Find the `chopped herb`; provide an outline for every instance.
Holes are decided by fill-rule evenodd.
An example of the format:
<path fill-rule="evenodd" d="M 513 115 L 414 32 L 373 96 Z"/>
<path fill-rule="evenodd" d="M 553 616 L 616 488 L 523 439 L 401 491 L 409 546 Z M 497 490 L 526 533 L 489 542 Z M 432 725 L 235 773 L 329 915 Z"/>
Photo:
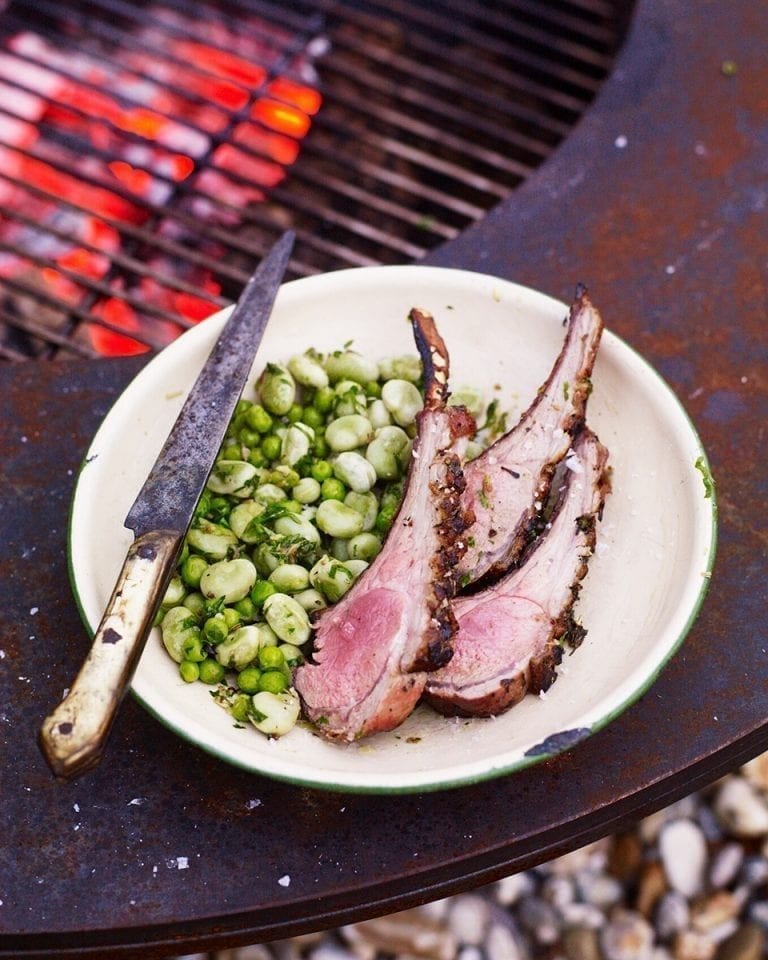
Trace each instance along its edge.
<path fill-rule="evenodd" d="M 563 396 L 565 401 L 569 401 L 570 389 L 570 385 L 568 381 L 564 381 L 563 386 Z"/>
<path fill-rule="evenodd" d="M 705 490 L 705 498 L 712 498 L 715 488 L 715 481 L 703 455 L 696 459 L 694 466 L 702 475 L 703 482 Z"/>

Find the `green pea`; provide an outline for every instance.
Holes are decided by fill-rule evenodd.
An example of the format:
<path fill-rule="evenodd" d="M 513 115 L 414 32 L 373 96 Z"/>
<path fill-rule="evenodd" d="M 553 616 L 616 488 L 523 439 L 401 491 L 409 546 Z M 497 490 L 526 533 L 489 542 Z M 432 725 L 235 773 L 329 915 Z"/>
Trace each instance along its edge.
<path fill-rule="evenodd" d="M 190 555 L 183 563 L 181 569 L 181 579 L 189 586 L 196 589 L 199 587 L 201 576 L 209 566 L 203 557 L 196 555 Z"/>
<path fill-rule="evenodd" d="M 327 386 L 318 388 L 313 400 L 313 406 L 320 414 L 326 414 L 330 412 L 333 407 L 336 397 L 335 391 L 330 387 Z"/>
<path fill-rule="evenodd" d="M 257 613 L 257 609 L 251 598 L 247 597 L 237 602 L 233 605 L 233 609 L 239 614 L 241 621 L 252 622 L 256 617 Z"/>
<path fill-rule="evenodd" d="M 248 459 L 249 463 L 258 469 L 264 467 L 267 461 L 260 447 L 253 447 L 249 450 Z"/>
<path fill-rule="evenodd" d="M 205 613 L 206 605 L 206 601 L 200 592 L 194 592 L 187 595 L 184 599 L 183 604 L 196 618 L 201 619 Z"/>
<path fill-rule="evenodd" d="M 364 385 L 366 396 L 373 398 L 381 398 L 381 386 L 377 380 L 371 380 Z"/>
<path fill-rule="evenodd" d="M 316 430 L 324 425 L 325 421 L 324 415 L 313 406 L 308 406 L 304 408 L 303 419 L 304 423 Z"/>
<path fill-rule="evenodd" d="M 181 677 L 185 682 L 190 683 L 194 682 L 200 678 L 200 669 L 197 663 L 188 660 L 184 660 L 179 665 L 179 673 Z"/>
<path fill-rule="evenodd" d="M 255 583 L 251 590 L 250 599 L 256 608 L 263 606 L 265 600 L 277 592 L 277 587 L 270 580 L 258 579 Z"/>
<path fill-rule="evenodd" d="M 261 445 L 261 451 L 267 461 L 275 461 L 280 457 L 282 445 L 281 437 L 271 434 L 263 438 Z"/>
<path fill-rule="evenodd" d="M 344 500 L 347 490 L 343 483 L 335 477 L 329 477 L 322 482 L 321 487 L 321 494 L 323 501 L 333 500 L 340 501 Z"/>
<path fill-rule="evenodd" d="M 257 431 L 244 427 L 240 429 L 238 436 L 242 445 L 249 448 L 257 448 L 261 442 L 261 436 Z"/>
<path fill-rule="evenodd" d="M 215 660 L 211 658 L 207 658 L 199 664 L 199 678 L 204 684 L 213 685 L 220 683 L 223 679 L 225 674 L 225 670 L 223 666 Z"/>
<path fill-rule="evenodd" d="M 263 670 L 276 669 L 281 669 L 285 663 L 285 657 L 279 646 L 267 646 L 260 649 L 258 656 L 259 667 Z"/>
<path fill-rule="evenodd" d="M 286 416 L 290 423 L 297 423 L 303 419 L 304 410 L 300 404 L 294 403 L 287 412 Z"/>
<path fill-rule="evenodd" d="M 243 669 L 237 676 L 237 684 L 240 690 L 247 694 L 254 694 L 260 689 L 259 684 L 262 674 L 260 669 L 254 666 Z"/>
<path fill-rule="evenodd" d="M 312 478 L 321 483 L 332 476 L 333 470 L 331 463 L 327 460 L 319 459 L 312 465 L 310 473 Z"/>
<path fill-rule="evenodd" d="M 318 433 L 312 445 L 312 452 L 319 460 L 327 458 L 330 452 L 330 448 L 322 433 Z"/>
<path fill-rule="evenodd" d="M 229 630 L 226 620 L 223 614 L 217 614 L 205 621 L 202 629 L 206 640 L 213 645 L 217 645 L 225 640 L 228 634 Z"/>
<path fill-rule="evenodd" d="M 245 421 L 249 428 L 256 431 L 260 434 L 266 434 L 271 430 L 274 423 L 273 419 L 263 406 L 254 403 L 247 411 L 245 415 Z"/>
<path fill-rule="evenodd" d="M 241 723 L 247 720 L 251 704 L 250 697 L 242 693 L 235 696 L 232 700 L 230 706 L 230 712 L 232 716 L 236 721 Z"/>
<path fill-rule="evenodd" d="M 239 612 L 233 607 L 226 607 L 221 611 L 229 631 L 240 625 L 242 618 Z"/>
<path fill-rule="evenodd" d="M 288 681 L 281 670 L 267 670 L 262 673 L 258 686 L 259 692 L 268 692 L 274 694 L 279 694 L 285 691 L 288 686 Z"/>
<path fill-rule="evenodd" d="M 198 662 L 202 662 L 206 657 L 202 644 L 199 630 L 195 635 L 185 638 L 181 646 L 182 659 Z"/>
<path fill-rule="evenodd" d="M 221 459 L 225 460 L 238 461 L 241 457 L 242 451 L 239 443 L 230 443 L 223 448 L 220 460 Z"/>

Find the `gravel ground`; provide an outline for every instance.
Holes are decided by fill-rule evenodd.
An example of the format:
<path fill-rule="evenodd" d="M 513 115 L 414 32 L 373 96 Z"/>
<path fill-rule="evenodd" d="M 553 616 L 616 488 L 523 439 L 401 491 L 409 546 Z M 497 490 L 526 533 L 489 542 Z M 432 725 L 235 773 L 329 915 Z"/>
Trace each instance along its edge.
<path fill-rule="evenodd" d="M 697 793 L 641 821 L 630 831 L 612 836 L 531 870 L 516 874 L 469 894 L 455 896 L 419 908 L 316 935 L 195 956 L 194 960 L 449 960 L 760 960 L 766 952 L 768 925 L 768 752 L 701 793 Z"/>

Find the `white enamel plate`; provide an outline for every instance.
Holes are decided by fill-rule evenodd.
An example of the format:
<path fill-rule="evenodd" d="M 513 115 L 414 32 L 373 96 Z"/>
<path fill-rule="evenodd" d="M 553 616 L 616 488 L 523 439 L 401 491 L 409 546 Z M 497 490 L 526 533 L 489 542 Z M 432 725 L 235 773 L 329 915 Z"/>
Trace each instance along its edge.
<path fill-rule="evenodd" d="M 683 640 L 696 615 L 709 582 L 716 542 L 716 508 L 702 446 L 680 403 L 654 370 L 622 341 L 606 331 L 594 372 L 587 421 L 609 450 L 614 482 L 598 532 L 598 544 L 575 611 L 589 632 L 579 650 L 565 658 L 556 683 L 544 697 L 531 696 L 498 719 L 448 720 L 421 706 L 398 730 L 346 746 L 328 743 L 302 725 L 276 742 L 250 728 L 238 729 L 202 683 L 184 684 L 154 629 L 134 677 L 133 691 L 144 706 L 176 733 L 226 761 L 252 771 L 299 784 L 340 790 L 395 793 L 460 786 L 511 772 L 567 748 L 609 722 L 645 691 Z M 378 358 L 415 351 L 407 315 L 413 305 L 432 311 L 450 352 L 452 388 L 477 385 L 511 411 L 510 424 L 527 407 L 561 349 L 567 306 L 540 293 L 489 276 L 429 267 L 361 267 L 284 284 L 254 367 L 254 375 L 269 361 L 285 360 L 311 346 L 329 352 L 352 340 L 356 350 Z M 133 536 L 122 523 L 223 323 L 226 310 L 190 330 L 152 360 L 120 396 L 97 433 L 80 473 L 71 512 L 70 562 L 74 591 L 87 627 L 94 632 Z"/>

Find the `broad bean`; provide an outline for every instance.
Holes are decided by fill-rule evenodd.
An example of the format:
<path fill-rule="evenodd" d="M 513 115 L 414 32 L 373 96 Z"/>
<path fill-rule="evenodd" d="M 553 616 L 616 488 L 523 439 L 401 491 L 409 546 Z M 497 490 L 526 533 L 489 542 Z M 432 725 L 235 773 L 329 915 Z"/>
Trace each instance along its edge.
<path fill-rule="evenodd" d="M 270 574 L 268 579 L 275 587 L 278 593 L 294 594 L 305 589 L 309 586 L 309 574 L 307 569 L 297 564 L 286 563 L 278 567 Z"/>
<path fill-rule="evenodd" d="M 337 384 L 334 391 L 337 398 L 334 409 L 335 417 L 358 414 L 365 415 L 367 411 L 367 399 L 364 389 L 360 384 L 350 380 L 343 380 Z"/>
<path fill-rule="evenodd" d="M 351 380 L 363 385 L 379 378 L 379 367 L 377 362 L 350 350 L 331 353 L 326 359 L 324 366 L 332 384 L 344 380 Z"/>
<path fill-rule="evenodd" d="M 263 623 L 241 626 L 216 647 L 216 658 L 222 666 L 237 670 L 242 670 L 256 659 L 261 648 L 265 646 L 277 644 L 277 637 L 268 625 Z"/>
<path fill-rule="evenodd" d="M 186 659 L 190 659 L 187 655 L 191 646 L 199 645 L 201 632 L 194 614 L 184 605 L 170 608 L 166 613 L 161 624 L 162 641 L 166 650 L 173 660 L 179 663 Z"/>
<path fill-rule="evenodd" d="M 250 497 L 258 472 L 257 468 L 250 463 L 242 460 L 221 459 L 215 463 L 207 482 L 207 487 L 215 493 L 239 497 Z"/>
<path fill-rule="evenodd" d="M 382 400 L 398 426 L 404 427 L 408 426 L 414 422 L 417 413 L 422 409 L 423 403 L 421 394 L 415 385 L 409 381 L 402 379 L 393 379 L 386 382 L 382 388 Z"/>
<path fill-rule="evenodd" d="M 448 404 L 452 406 L 465 406 L 470 413 L 477 417 L 481 416 L 484 412 L 485 406 L 483 395 L 473 387 L 463 386 L 453 392 L 448 400 Z"/>
<path fill-rule="evenodd" d="M 275 364 L 269 364 L 262 380 L 260 389 L 261 401 L 266 410 L 270 413 L 279 416 L 286 415 L 294 404 L 296 399 L 296 384 L 293 377 L 289 371 Z"/>
<path fill-rule="evenodd" d="M 252 500 L 247 500 L 233 507 L 229 515 L 228 521 L 230 528 L 240 540 L 246 543 L 256 543 L 260 538 L 260 532 L 261 526 L 258 522 L 258 518 L 263 514 L 266 508 L 265 504 Z"/>
<path fill-rule="evenodd" d="M 317 590 L 313 588 L 308 588 L 293 595 L 295 600 L 310 614 L 327 607 L 326 601 L 322 594 Z"/>
<path fill-rule="evenodd" d="M 286 492 L 280 487 L 273 483 L 265 483 L 258 486 L 254 493 L 254 499 L 265 504 L 273 503 L 287 498 Z"/>
<path fill-rule="evenodd" d="M 370 442 L 373 437 L 373 428 L 367 417 L 359 414 L 350 414 L 331 421 L 326 428 L 325 438 L 331 450 L 337 453 L 353 450 Z"/>
<path fill-rule="evenodd" d="M 184 584 L 180 576 L 172 576 L 162 600 L 161 606 L 168 608 L 181 605 L 186 593 Z"/>
<path fill-rule="evenodd" d="M 385 380 L 399 379 L 409 381 L 413 383 L 418 383 L 422 375 L 422 365 L 420 359 L 415 355 L 404 355 L 384 359 L 379 363 L 380 377 Z"/>
<path fill-rule="evenodd" d="M 287 429 L 282 439 L 281 448 L 281 459 L 284 464 L 292 467 L 300 460 L 308 455 L 315 436 L 314 429 L 302 423 L 294 423 Z"/>
<path fill-rule="evenodd" d="M 327 387 L 329 382 L 329 377 L 319 360 L 307 353 L 300 355 L 296 355 L 289 360 L 287 365 L 289 371 L 296 381 L 303 386 L 318 390 Z"/>
<path fill-rule="evenodd" d="M 193 523 L 187 535 L 187 539 L 190 546 L 207 558 L 213 560 L 224 560 L 238 544 L 237 536 L 229 529 L 204 518 L 196 518 Z"/>
<path fill-rule="evenodd" d="M 354 576 L 345 563 L 344 564 L 325 554 L 310 570 L 310 583 L 332 603 L 337 602 L 347 591 L 354 581 Z"/>
<path fill-rule="evenodd" d="M 352 538 L 348 541 L 348 546 L 349 558 L 352 560 L 359 560 L 370 561 L 379 553 L 382 547 L 382 540 L 376 535 L 369 532 L 364 532 Z"/>
<path fill-rule="evenodd" d="M 269 736 L 278 737 L 287 733 L 294 727 L 299 716 L 300 706 L 298 695 L 294 692 L 289 690 L 278 694 L 265 691 L 258 692 L 251 697 L 251 706 L 248 712 L 248 716 L 252 724 L 263 733 Z"/>
<path fill-rule="evenodd" d="M 343 502 L 348 506 L 360 513 L 363 519 L 362 532 L 368 532 L 374 528 L 379 508 L 378 500 L 373 492 L 367 492 L 361 493 L 350 491 L 345 497 Z"/>
<path fill-rule="evenodd" d="M 229 604 L 234 603 L 248 596 L 257 578 L 257 572 L 253 563 L 246 558 L 235 558 L 237 559 L 219 561 L 210 565 L 201 576 L 200 589 L 204 596 L 210 599 L 223 598 L 225 603 Z"/>
<path fill-rule="evenodd" d="M 310 476 L 301 479 L 298 484 L 294 486 L 291 492 L 294 499 L 304 505 L 313 503 L 320 498 L 321 492 L 321 486 L 319 482 Z"/>
<path fill-rule="evenodd" d="M 377 430 L 373 440 L 368 444 L 365 455 L 379 479 L 388 480 L 395 479 L 405 472 L 411 455 L 411 442 L 408 436 L 402 428 L 393 425 L 383 427 Z"/>
<path fill-rule="evenodd" d="M 353 491 L 357 493 L 365 493 L 370 491 L 376 483 L 377 477 L 377 472 L 373 464 L 365 457 L 355 451 L 346 451 L 338 454 L 332 461 L 334 475 Z"/>
<path fill-rule="evenodd" d="M 392 424 L 392 418 L 384 402 L 379 398 L 372 401 L 368 407 L 367 412 L 367 416 L 375 430 Z"/>
<path fill-rule="evenodd" d="M 300 646 L 308 640 L 311 634 L 311 627 L 307 613 L 300 603 L 286 594 L 276 593 L 266 599 L 263 609 L 267 622 L 279 639 Z"/>
<path fill-rule="evenodd" d="M 349 538 L 362 532 L 363 518 L 356 510 L 337 500 L 325 500 L 319 505 L 316 516 L 316 523 L 318 528 L 332 537 Z"/>

